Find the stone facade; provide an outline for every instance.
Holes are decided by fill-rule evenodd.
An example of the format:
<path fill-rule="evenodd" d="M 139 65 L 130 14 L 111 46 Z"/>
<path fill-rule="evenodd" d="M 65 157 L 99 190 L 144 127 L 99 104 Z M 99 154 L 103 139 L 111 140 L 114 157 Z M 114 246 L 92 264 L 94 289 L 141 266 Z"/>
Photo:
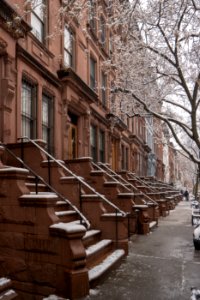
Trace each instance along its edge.
<path fill-rule="evenodd" d="M 143 176 L 147 175 L 148 154 L 149 150 L 146 144 L 145 122 L 143 117 L 126 118 L 111 114 L 110 108 L 110 89 L 113 73 L 105 74 L 101 63 L 108 59 L 110 51 L 109 40 L 110 34 L 109 29 L 105 29 L 105 41 L 103 47 L 99 33 L 101 24 L 96 21 L 95 32 L 85 18 L 80 25 L 75 21 L 70 23 L 70 27 L 65 27 L 67 20 L 62 20 L 63 31 L 60 35 L 53 29 L 57 27 L 55 13 L 60 5 L 60 1 L 49 1 L 49 5 L 45 11 L 47 15 L 41 22 L 35 24 L 45 27 L 39 32 L 35 32 L 33 26 L 35 25 L 33 16 L 37 18 L 38 12 L 28 13 L 23 1 L 18 1 L 18 10 L 14 11 L 11 1 L 2 1 L 1 12 L 1 24 L 5 24 L 1 30 L 0 53 L 1 72 L 0 77 L 1 93 L 0 112 L 1 116 L 0 139 L 3 143 L 16 143 L 20 137 L 25 136 L 34 139 L 42 139 L 46 141 L 49 151 L 55 156 L 61 159 L 67 159 L 90 156 L 96 161 L 102 161 L 110 163 L 114 170 L 131 170 Z M 98 10 L 99 18 L 106 20 L 106 3 L 103 3 L 101 10 Z M 23 14 L 23 19 L 17 22 L 16 13 Z M 30 111 L 26 104 L 28 96 L 31 104 Z M 83 25 L 87 29 L 87 35 L 83 31 Z M 7 13 L 8 19 L 3 19 Z"/>

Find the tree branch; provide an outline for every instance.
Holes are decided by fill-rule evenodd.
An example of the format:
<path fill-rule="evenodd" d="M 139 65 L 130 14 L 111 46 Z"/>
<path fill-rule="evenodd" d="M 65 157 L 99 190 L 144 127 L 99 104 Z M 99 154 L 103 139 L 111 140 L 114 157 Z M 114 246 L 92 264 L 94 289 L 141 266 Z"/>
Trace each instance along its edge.
<path fill-rule="evenodd" d="M 172 104 L 173 105 L 182 109 L 188 113 L 191 114 L 191 111 L 189 110 L 184 106 L 182 106 L 182 105 L 166 99 L 164 99 L 161 101 Z"/>

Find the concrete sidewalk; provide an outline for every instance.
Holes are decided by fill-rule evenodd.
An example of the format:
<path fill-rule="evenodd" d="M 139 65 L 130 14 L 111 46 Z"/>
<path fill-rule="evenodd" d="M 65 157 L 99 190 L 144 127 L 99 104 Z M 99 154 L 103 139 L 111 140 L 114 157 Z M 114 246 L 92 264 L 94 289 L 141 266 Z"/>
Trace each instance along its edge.
<path fill-rule="evenodd" d="M 87 300 L 93 299 L 100 300 L 145 300 L 149 299 L 154 300 L 189 300 L 191 295 L 190 288 L 194 286 L 200 289 L 200 252 L 194 250 L 192 237 L 193 229 L 191 225 L 191 213 L 190 202 L 182 202 L 166 217 L 159 219 L 159 226 L 153 230 L 153 232 L 145 236 L 139 235 L 133 236 L 129 244 L 129 255 L 118 269 L 112 271 L 109 277 L 100 285 L 95 289 L 90 291 L 90 296 L 86 297 Z"/>

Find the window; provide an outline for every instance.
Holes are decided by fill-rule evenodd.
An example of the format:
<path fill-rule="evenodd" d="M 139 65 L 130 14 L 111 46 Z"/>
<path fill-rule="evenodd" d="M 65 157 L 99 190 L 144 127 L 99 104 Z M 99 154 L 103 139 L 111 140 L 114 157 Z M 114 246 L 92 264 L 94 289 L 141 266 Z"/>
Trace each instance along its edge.
<path fill-rule="evenodd" d="M 95 0 L 90 0 L 89 3 L 90 7 L 89 8 L 89 23 L 92 30 L 96 32 L 96 18 L 95 20 L 96 12 L 96 7 Z"/>
<path fill-rule="evenodd" d="M 22 136 L 26 136 L 32 139 L 36 138 L 36 86 L 30 82 L 24 79 L 23 79 L 22 83 L 21 100 L 21 108 L 22 124 L 21 133 L 22 131 Z"/>
<path fill-rule="evenodd" d="M 94 91 L 96 88 L 96 62 L 91 56 L 90 58 L 90 86 Z"/>
<path fill-rule="evenodd" d="M 53 112 L 53 99 L 52 97 L 45 94 L 43 94 L 42 97 L 42 138 L 45 142 L 46 140 L 48 152 L 53 153 L 53 123 L 54 119 Z"/>
<path fill-rule="evenodd" d="M 113 114 L 116 114 L 117 111 L 116 106 L 116 95 L 114 91 L 115 91 L 115 86 L 114 81 L 111 81 L 110 88 L 110 109 Z"/>
<path fill-rule="evenodd" d="M 35 0 L 33 6 L 32 5 L 31 20 L 32 31 L 39 41 L 43 43 L 44 42 L 45 34 L 45 11 L 44 13 L 45 8 L 46 0 Z"/>
<path fill-rule="evenodd" d="M 92 159 L 93 157 L 94 162 L 97 162 L 97 127 L 95 126 L 91 126 L 90 129 L 90 138 L 91 154 Z"/>
<path fill-rule="evenodd" d="M 105 108 L 106 106 L 106 99 L 107 101 L 106 97 L 107 85 L 107 75 L 106 77 L 105 73 L 102 72 L 102 104 Z"/>
<path fill-rule="evenodd" d="M 65 26 L 64 33 L 64 64 L 67 66 L 73 67 L 74 61 L 73 55 L 74 49 L 74 37 L 72 32 Z"/>
<path fill-rule="evenodd" d="M 122 152 L 122 165 L 121 163 L 122 170 L 128 170 L 128 148 L 123 145 L 122 146 L 121 150 Z"/>
<path fill-rule="evenodd" d="M 106 45 L 106 27 L 104 18 L 101 16 L 100 21 L 100 41 L 104 48 Z"/>
<path fill-rule="evenodd" d="M 101 162 L 105 162 L 105 132 L 101 130 L 99 132 L 99 161 Z"/>

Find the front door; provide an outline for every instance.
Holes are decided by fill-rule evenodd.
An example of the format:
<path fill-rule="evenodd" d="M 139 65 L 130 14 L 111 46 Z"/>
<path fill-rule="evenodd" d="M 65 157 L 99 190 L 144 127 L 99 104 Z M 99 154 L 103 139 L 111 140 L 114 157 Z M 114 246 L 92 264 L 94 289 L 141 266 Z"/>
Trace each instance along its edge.
<path fill-rule="evenodd" d="M 78 154 L 78 142 L 77 144 L 78 138 L 78 117 L 76 115 L 72 114 L 69 111 L 69 117 L 71 121 L 70 124 L 68 131 L 68 152 L 67 159 L 73 159 L 77 158 Z"/>
<path fill-rule="evenodd" d="M 77 158 L 77 126 L 73 124 L 70 124 L 68 139 L 68 159 L 72 159 Z"/>

